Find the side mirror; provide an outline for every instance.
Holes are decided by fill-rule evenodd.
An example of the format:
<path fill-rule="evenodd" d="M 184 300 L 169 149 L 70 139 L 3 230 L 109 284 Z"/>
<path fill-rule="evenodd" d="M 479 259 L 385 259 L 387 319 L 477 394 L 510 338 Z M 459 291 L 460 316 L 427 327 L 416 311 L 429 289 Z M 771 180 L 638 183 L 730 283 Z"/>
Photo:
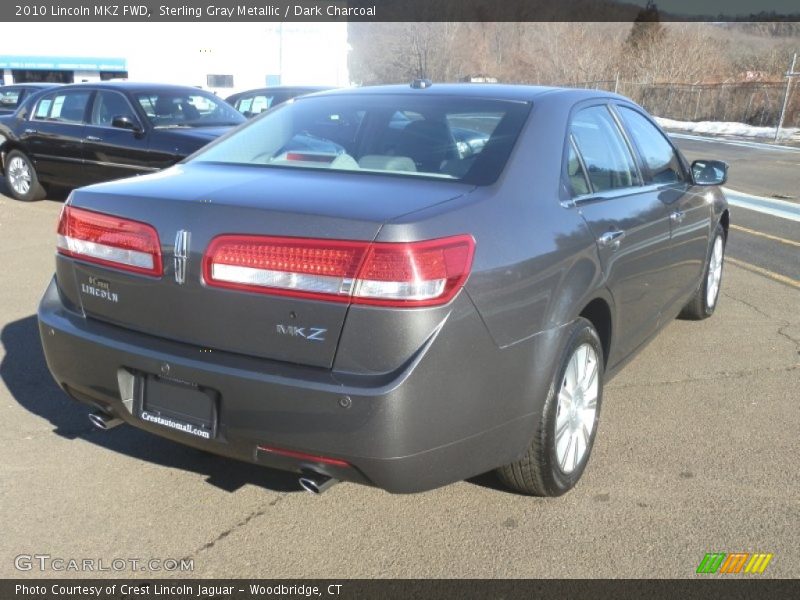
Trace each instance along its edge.
<path fill-rule="evenodd" d="M 127 129 L 131 130 L 135 133 L 140 133 L 142 130 L 139 124 L 129 117 L 120 115 L 113 117 L 112 122 L 112 127 L 116 128 Z"/>
<path fill-rule="evenodd" d="M 711 160 L 696 160 L 691 165 L 693 181 L 696 185 L 723 185 L 727 182 L 728 174 L 728 164 L 723 161 Z"/>

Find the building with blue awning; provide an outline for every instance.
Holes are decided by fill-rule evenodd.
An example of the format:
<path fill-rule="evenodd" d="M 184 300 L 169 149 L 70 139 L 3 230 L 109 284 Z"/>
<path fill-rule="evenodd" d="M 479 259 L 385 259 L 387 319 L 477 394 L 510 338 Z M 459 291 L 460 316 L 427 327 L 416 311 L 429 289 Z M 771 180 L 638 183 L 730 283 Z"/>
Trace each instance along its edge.
<path fill-rule="evenodd" d="M 0 77 L 4 84 L 38 82 L 72 83 L 86 81 L 97 81 L 128 77 L 126 58 L 114 57 L 51 56 L 17 55 L 0 55 Z"/>

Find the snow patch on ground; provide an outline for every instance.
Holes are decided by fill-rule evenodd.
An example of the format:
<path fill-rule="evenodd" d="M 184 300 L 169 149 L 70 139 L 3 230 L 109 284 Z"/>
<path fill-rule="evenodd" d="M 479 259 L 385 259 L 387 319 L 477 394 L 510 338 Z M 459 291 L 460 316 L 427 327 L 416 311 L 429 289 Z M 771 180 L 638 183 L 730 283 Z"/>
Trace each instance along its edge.
<path fill-rule="evenodd" d="M 775 127 L 761 127 L 735 122 L 704 121 L 696 122 L 678 121 L 666 118 L 656 117 L 656 121 L 665 129 L 677 131 L 682 131 L 697 134 L 722 135 L 773 140 L 775 135 Z M 780 133 L 779 140 L 800 139 L 800 128 L 783 128 Z"/>

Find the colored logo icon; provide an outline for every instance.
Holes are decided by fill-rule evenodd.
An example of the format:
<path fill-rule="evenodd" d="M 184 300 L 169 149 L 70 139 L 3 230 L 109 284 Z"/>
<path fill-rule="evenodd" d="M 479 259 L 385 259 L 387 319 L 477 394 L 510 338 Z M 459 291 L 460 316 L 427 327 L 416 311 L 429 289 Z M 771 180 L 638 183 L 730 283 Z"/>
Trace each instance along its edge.
<path fill-rule="evenodd" d="M 695 573 L 702 574 L 712 574 L 716 573 L 725 574 L 759 574 L 764 573 L 768 565 L 773 558 L 773 554 L 761 553 L 706 553 Z"/>

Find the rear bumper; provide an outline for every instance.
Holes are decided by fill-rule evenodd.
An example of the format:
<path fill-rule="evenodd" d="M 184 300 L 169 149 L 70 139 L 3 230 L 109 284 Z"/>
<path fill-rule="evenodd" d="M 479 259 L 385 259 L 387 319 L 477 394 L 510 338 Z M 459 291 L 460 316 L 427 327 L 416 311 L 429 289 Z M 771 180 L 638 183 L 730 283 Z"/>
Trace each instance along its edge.
<path fill-rule="evenodd" d="M 43 297 L 38 314 L 41 339 L 49 369 L 60 386 L 77 400 L 110 411 L 130 424 L 169 439 L 229 457 L 299 473 L 309 469 L 343 480 L 370 484 L 397 493 L 423 491 L 479 474 L 518 458 L 527 447 L 549 383 L 552 359 L 559 347 L 559 329 L 544 332 L 503 351 L 495 346 L 466 294 L 460 294 L 445 325 L 398 372 L 382 375 L 356 375 L 222 353 L 210 353 L 197 347 L 150 336 L 86 318 L 63 304 L 54 278 Z M 206 440 L 142 420 L 128 388 L 134 374 L 165 374 L 170 378 L 196 383 L 220 392 L 217 438 Z M 347 461 L 353 468 L 287 457 L 258 450 L 259 444 Z"/>

